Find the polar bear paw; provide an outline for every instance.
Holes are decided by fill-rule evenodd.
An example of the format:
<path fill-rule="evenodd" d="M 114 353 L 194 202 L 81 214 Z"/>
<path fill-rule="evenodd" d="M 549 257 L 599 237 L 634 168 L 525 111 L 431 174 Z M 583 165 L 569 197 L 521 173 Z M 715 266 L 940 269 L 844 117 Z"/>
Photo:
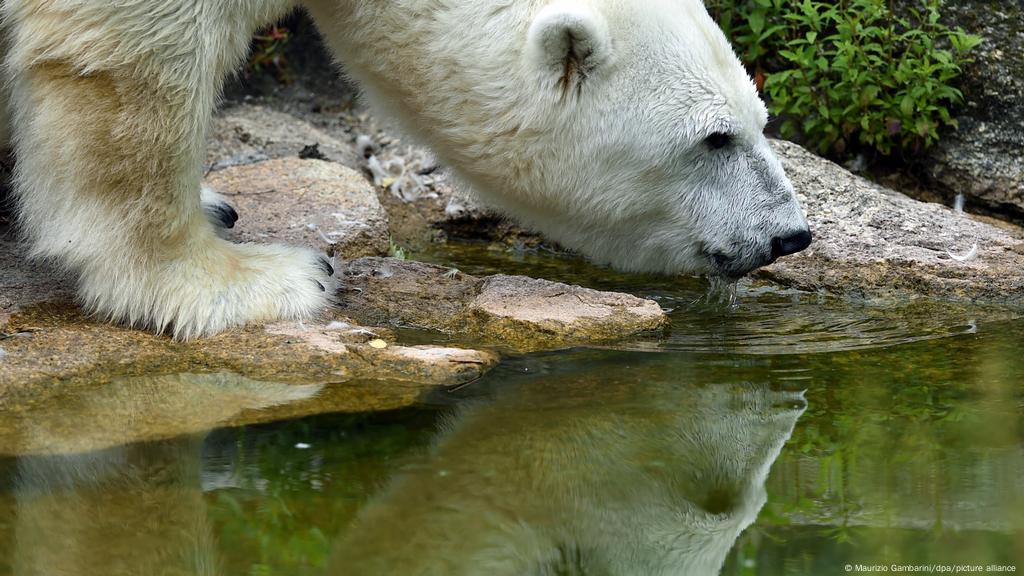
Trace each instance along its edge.
<path fill-rule="evenodd" d="M 252 323 L 282 320 L 312 320 L 322 315 L 332 303 L 336 292 L 333 266 L 326 257 L 309 250 L 279 245 L 233 244 L 215 236 L 206 246 L 189 252 L 187 258 L 140 267 L 123 262 L 81 276 L 80 294 L 87 308 L 112 321 L 172 334 L 178 341 L 213 335 L 227 329 Z"/>

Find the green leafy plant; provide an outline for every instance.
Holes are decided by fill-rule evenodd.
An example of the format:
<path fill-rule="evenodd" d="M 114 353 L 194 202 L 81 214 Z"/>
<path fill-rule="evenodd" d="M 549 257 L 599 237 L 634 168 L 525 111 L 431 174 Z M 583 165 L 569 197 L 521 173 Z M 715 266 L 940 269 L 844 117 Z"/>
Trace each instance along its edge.
<path fill-rule="evenodd" d="M 971 50 L 981 42 L 981 38 L 941 23 L 941 0 L 924 0 L 902 12 L 894 11 L 888 0 L 845 0 L 837 2 L 770 0 L 708 0 L 708 5 L 765 91 L 771 113 L 781 118 L 780 132 L 786 137 L 797 137 L 820 152 L 842 155 L 859 145 L 890 155 L 894 150 L 916 151 L 936 143 L 941 126 L 957 126 L 950 111 L 964 99 L 956 84 Z"/>

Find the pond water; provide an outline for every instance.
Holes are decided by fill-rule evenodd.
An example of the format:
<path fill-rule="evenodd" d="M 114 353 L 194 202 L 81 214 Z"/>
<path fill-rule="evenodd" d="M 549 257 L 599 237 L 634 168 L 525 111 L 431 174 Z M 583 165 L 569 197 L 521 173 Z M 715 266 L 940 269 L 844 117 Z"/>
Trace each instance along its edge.
<path fill-rule="evenodd" d="M 472 273 L 513 272 L 651 296 L 672 312 L 672 329 L 613 346 L 508 356 L 499 367 L 472 385 L 430 394 L 409 409 L 375 414 L 326 414 L 248 426 L 230 426 L 233 411 L 208 393 L 212 386 L 243 394 L 269 394 L 273 383 L 258 384 L 229 375 L 173 376 L 180 393 L 172 403 L 143 398 L 164 375 L 95 392 L 76 405 L 0 417 L 7 453 L 0 458 L 0 576 L 423 574 L 628 574 L 829 575 L 863 567 L 967 567 L 1024 569 L 1024 324 L 1013 311 L 938 303 L 857 302 L 742 284 L 737 307 L 709 301 L 703 281 L 619 276 L 555 254 L 507 252 L 469 244 L 451 252 L 419 255 Z M 172 406 L 204 432 L 130 443 L 131 431 L 159 418 L 153 405 Z M 329 385 L 292 391 L 295 400 L 329 392 Z M 409 330 L 404 337 L 438 341 L 441 337 Z"/>

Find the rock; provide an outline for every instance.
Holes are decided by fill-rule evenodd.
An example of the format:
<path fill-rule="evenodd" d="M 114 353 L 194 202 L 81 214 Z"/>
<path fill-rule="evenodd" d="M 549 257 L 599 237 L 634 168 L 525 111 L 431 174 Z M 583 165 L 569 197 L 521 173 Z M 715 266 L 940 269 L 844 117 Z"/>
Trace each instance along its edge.
<path fill-rule="evenodd" d="M 405 406 L 436 387 L 473 381 L 497 363 L 497 355 L 487 352 L 442 346 L 407 347 L 395 344 L 389 333 L 338 320 L 319 324 L 282 323 L 232 330 L 211 338 L 183 343 L 143 331 L 107 325 L 85 319 L 73 305 L 47 304 L 26 309 L 9 320 L 8 333 L 14 334 L 2 342 L 5 356 L 0 362 L 0 412 L 30 405 L 77 390 L 101 388 L 121 378 L 153 375 L 228 372 L 249 379 L 280 384 L 344 382 L 361 390 L 347 405 L 351 409 L 393 408 L 395 394 L 384 381 L 401 388 Z M 374 338 L 389 342 L 384 349 L 369 345 Z"/>
<path fill-rule="evenodd" d="M 955 115 L 959 123 L 959 130 L 948 129 L 941 136 L 939 143 L 924 156 L 923 165 L 930 180 L 950 196 L 963 192 L 970 205 L 1024 219 L 1024 31 L 1024 3 L 998 0 L 946 0 L 942 6 L 943 19 L 948 23 L 984 37 L 984 42 L 970 54 L 975 61 L 964 65 L 963 89 L 967 103 Z M 900 0 L 905 5 L 919 3 Z"/>
<path fill-rule="evenodd" d="M 760 272 L 761 276 L 788 285 L 809 290 L 822 290 L 859 297 L 924 296 L 956 300 L 994 302 L 1020 302 L 1024 297 L 1024 232 L 1015 226 L 1003 223 L 995 224 L 956 212 L 942 205 L 920 202 L 851 174 L 844 169 L 789 142 L 773 141 L 772 146 L 780 158 L 802 202 L 815 237 L 812 247 L 800 254 L 784 258 Z M 956 257 L 969 256 L 975 246 L 976 255 L 960 262 Z"/>
<path fill-rule="evenodd" d="M 74 297 L 74 284 L 48 262 L 31 262 L 24 259 L 25 247 L 13 237 L 13 232 L 6 232 L 0 227 L 0 332 L 6 332 L 5 326 L 10 315 L 25 306 L 50 300 L 71 301 Z"/>
<path fill-rule="evenodd" d="M 298 157 L 305 147 L 315 145 L 324 158 L 354 168 L 359 165 L 359 159 L 356 155 L 352 144 L 339 140 L 302 118 L 266 107 L 247 104 L 237 104 L 220 110 L 214 118 L 208 143 L 207 164 L 214 170 L 237 165 L 243 165 L 274 158 Z"/>
<path fill-rule="evenodd" d="M 389 247 L 388 219 L 373 188 L 361 174 L 335 163 L 318 160 L 304 160 L 296 158 L 283 158 L 220 170 L 209 175 L 205 183 L 227 198 L 241 216 L 229 236 L 235 241 L 265 243 L 272 241 L 315 247 L 331 255 L 347 258 L 385 254 Z"/>
<path fill-rule="evenodd" d="M 522 351 L 612 340 L 660 329 L 668 324 L 668 318 L 655 302 L 620 293 L 604 292 L 532 278 L 499 275 L 478 278 L 438 266 L 392 259 L 366 258 L 349 263 L 342 272 L 345 279 L 340 298 L 344 312 L 363 322 L 424 328 L 505 345 Z"/>

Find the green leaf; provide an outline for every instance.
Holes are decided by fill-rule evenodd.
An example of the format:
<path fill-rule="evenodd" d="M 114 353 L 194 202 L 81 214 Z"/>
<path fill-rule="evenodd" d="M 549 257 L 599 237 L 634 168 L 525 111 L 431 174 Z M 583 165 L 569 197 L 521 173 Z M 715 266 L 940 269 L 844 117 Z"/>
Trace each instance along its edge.
<path fill-rule="evenodd" d="M 914 98 L 909 95 L 905 95 L 900 104 L 900 109 L 901 113 L 905 116 L 912 116 L 914 112 L 915 104 Z"/>
<path fill-rule="evenodd" d="M 748 22 L 751 32 L 755 35 L 759 35 L 764 28 L 765 22 L 765 15 L 761 10 L 751 12 L 748 16 Z"/>

